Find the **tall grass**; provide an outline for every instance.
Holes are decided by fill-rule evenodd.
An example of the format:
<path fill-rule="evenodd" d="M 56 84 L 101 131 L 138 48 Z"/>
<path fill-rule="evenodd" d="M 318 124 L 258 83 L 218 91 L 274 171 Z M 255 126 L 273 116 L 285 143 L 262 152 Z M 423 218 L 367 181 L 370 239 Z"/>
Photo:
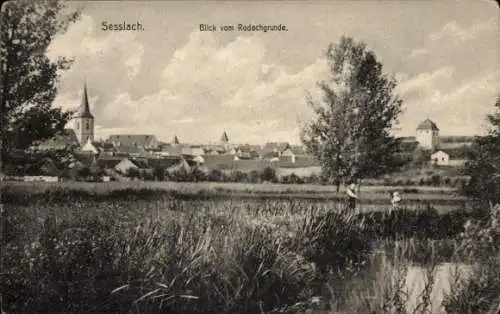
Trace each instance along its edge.
<path fill-rule="evenodd" d="M 317 307 L 322 303 L 333 312 L 341 312 L 347 307 L 360 313 L 407 313 L 409 298 L 403 288 L 409 267 L 415 262 L 433 269 L 445 251 L 465 246 L 466 241 L 452 242 L 452 238 L 468 231 L 462 225 L 471 215 L 456 213 L 438 215 L 431 210 L 420 212 L 403 211 L 393 214 L 375 213 L 346 213 L 341 206 L 306 201 L 288 200 L 253 203 L 238 201 L 192 200 L 145 190 L 139 193 L 150 193 L 146 202 L 134 190 L 116 191 L 104 198 L 83 192 L 60 190 L 52 194 L 48 191 L 39 198 L 7 203 L 2 214 L 3 235 L 2 248 L 3 268 L 0 280 L 0 292 L 3 298 L 2 311 L 19 313 L 49 312 L 54 313 L 260 313 L 298 312 Z M 419 314 L 429 310 L 433 271 L 428 274 L 429 282 L 417 303 Z M 373 273 L 376 258 L 375 249 L 387 251 L 384 271 Z M 472 297 L 456 292 L 454 304 Z M 491 232 L 483 236 L 486 247 Z M 354 285 L 365 287 L 364 291 L 353 289 Z M 423 251 L 427 257 L 418 260 Z"/>

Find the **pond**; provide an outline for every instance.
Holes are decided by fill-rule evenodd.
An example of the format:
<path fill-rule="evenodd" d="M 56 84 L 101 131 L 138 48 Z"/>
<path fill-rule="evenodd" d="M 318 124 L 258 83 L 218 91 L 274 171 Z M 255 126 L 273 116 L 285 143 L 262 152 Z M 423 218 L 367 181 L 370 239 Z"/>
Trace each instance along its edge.
<path fill-rule="evenodd" d="M 384 302 L 389 303 L 392 296 L 398 291 L 408 313 L 412 313 L 422 302 L 422 296 L 426 294 L 430 298 L 427 313 L 445 313 L 442 303 L 446 295 L 450 292 L 451 288 L 457 277 L 467 279 L 472 270 L 472 265 L 453 263 L 448 262 L 439 264 L 434 267 L 428 267 L 413 265 L 391 259 L 382 251 L 374 252 L 368 267 L 359 274 L 347 282 L 342 284 L 341 293 L 336 295 L 342 299 L 336 311 L 341 313 L 358 312 L 353 309 L 363 307 L 362 303 L 371 303 L 371 310 L 375 307 L 381 308 Z M 432 286 L 428 285 L 431 280 Z M 428 289 L 428 294 L 424 292 Z"/>

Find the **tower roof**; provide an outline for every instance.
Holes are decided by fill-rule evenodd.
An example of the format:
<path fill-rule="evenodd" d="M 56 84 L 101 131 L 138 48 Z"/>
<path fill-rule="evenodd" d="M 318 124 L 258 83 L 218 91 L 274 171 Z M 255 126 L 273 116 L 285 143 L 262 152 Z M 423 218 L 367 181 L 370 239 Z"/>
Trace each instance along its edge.
<path fill-rule="evenodd" d="M 428 130 L 439 131 L 439 129 L 435 123 L 429 119 L 428 118 L 418 125 L 417 130 Z"/>
<path fill-rule="evenodd" d="M 75 117 L 88 118 L 94 118 L 90 111 L 88 100 L 87 89 L 86 83 L 84 83 L 84 87 L 82 95 L 82 98 L 79 109 L 75 115 Z"/>

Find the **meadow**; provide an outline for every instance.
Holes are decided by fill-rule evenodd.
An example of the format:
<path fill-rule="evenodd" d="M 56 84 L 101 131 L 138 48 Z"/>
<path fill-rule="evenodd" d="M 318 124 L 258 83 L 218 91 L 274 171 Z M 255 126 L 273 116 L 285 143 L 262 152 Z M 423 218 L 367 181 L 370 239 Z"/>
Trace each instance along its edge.
<path fill-rule="evenodd" d="M 314 200 L 295 197 L 242 199 L 233 195 L 219 198 L 206 192 L 207 187 L 190 193 L 146 186 L 94 186 L 83 189 L 76 185 L 9 185 L 2 190 L 2 276 L 1 280 L 2 310 L 9 313 L 299 313 L 308 311 L 322 313 L 486 313 L 500 302 L 499 231 L 500 208 L 438 212 L 432 205 L 425 208 L 404 208 L 396 212 L 362 210 L 358 213 L 347 212 L 340 203 L 331 198 Z M 442 192 L 413 193 L 442 196 Z"/>

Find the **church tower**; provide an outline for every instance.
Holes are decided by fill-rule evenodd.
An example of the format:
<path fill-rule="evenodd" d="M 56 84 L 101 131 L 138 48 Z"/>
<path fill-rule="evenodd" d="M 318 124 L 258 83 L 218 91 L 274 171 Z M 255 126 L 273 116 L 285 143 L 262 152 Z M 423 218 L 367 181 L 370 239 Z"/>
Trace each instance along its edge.
<path fill-rule="evenodd" d="M 439 146 L 439 129 L 434 122 L 428 118 L 418 125 L 416 132 L 416 140 L 423 149 L 427 149 L 432 151 L 436 150 Z"/>
<path fill-rule="evenodd" d="M 94 140 L 94 118 L 90 111 L 88 100 L 87 89 L 86 83 L 84 83 L 84 87 L 81 101 L 80 106 L 73 118 L 74 122 L 74 129 L 79 142 L 81 146 L 85 145 L 89 140 L 92 141 Z"/>

